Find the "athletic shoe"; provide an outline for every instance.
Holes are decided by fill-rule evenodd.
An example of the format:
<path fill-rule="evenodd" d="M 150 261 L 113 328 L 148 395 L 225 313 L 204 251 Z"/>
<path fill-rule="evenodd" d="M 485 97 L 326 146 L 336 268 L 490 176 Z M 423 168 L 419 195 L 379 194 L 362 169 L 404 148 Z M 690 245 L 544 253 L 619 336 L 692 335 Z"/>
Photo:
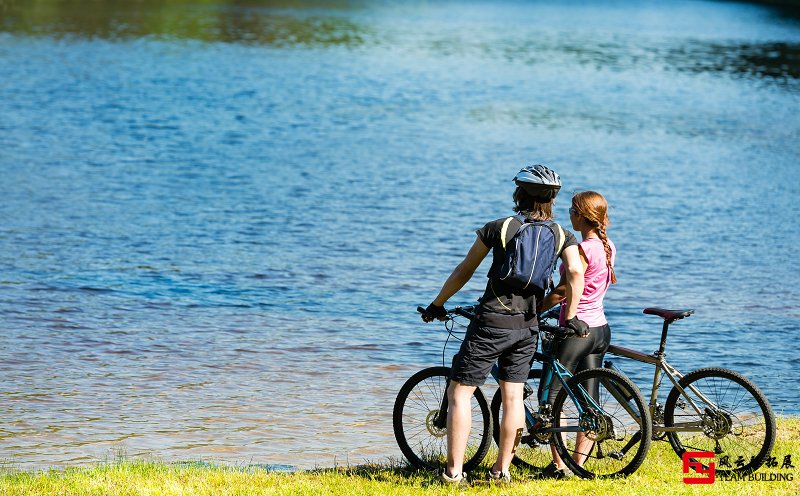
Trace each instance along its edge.
<path fill-rule="evenodd" d="M 494 484 L 507 484 L 511 482 L 511 478 L 510 473 L 506 472 L 498 471 L 500 472 L 495 472 L 490 469 L 488 472 L 488 477 L 490 482 Z"/>
<path fill-rule="evenodd" d="M 459 486 L 468 484 L 467 479 L 467 474 L 463 472 L 452 477 L 447 475 L 446 470 L 443 470 L 439 477 L 439 480 L 442 484 L 447 485 Z"/>
<path fill-rule="evenodd" d="M 540 474 L 540 477 L 550 479 L 566 479 L 574 477 L 574 474 L 566 467 L 559 469 L 556 466 L 552 461 L 550 464 L 543 469 Z"/>

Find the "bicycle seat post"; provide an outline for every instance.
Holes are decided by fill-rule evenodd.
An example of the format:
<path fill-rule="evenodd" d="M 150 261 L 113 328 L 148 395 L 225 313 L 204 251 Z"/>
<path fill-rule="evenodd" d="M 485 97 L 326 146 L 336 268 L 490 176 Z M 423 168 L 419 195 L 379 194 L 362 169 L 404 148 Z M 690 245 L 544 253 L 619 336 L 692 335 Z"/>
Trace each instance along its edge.
<path fill-rule="evenodd" d="M 662 357 L 666 356 L 665 350 L 669 325 L 673 322 L 673 320 L 665 319 L 663 323 L 660 344 L 658 351 L 654 354 L 657 356 Z"/>
<path fill-rule="evenodd" d="M 695 310 L 668 310 L 654 307 L 652 308 L 646 308 L 643 310 L 643 314 L 656 315 L 664 319 L 661 340 L 659 349 L 654 355 L 661 357 L 665 356 L 665 352 L 668 329 L 669 325 L 676 320 L 680 320 L 693 314 Z"/>

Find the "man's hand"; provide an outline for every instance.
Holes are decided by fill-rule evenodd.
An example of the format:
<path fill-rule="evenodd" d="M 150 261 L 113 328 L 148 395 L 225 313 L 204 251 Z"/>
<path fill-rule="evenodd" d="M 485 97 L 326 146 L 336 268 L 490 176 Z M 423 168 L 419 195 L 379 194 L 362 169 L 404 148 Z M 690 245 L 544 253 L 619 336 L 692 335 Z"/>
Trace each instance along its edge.
<path fill-rule="evenodd" d="M 576 316 L 566 321 L 566 327 L 575 331 L 575 335 L 579 337 L 586 337 L 589 333 L 589 326 L 583 321 L 579 319 Z"/>
<path fill-rule="evenodd" d="M 422 320 L 425 322 L 431 322 L 435 319 L 442 320 L 447 320 L 447 313 L 444 307 L 436 305 L 431 303 L 425 310 L 422 314 Z"/>

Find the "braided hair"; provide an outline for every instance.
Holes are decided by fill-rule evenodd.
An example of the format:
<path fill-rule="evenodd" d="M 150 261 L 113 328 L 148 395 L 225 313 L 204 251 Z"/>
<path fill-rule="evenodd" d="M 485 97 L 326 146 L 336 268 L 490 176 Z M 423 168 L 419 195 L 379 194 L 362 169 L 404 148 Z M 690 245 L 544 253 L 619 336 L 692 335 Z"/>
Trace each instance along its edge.
<path fill-rule="evenodd" d="M 572 206 L 577 212 L 582 217 L 589 223 L 597 233 L 600 240 L 602 241 L 606 255 L 607 266 L 610 273 L 612 284 L 616 283 L 617 279 L 615 273 L 612 262 L 612 253 L 606 232 L 609 223 L 607 202 L 601 194 L 593 191 L 585 191 L 574 195 L 572 199 Z"/>

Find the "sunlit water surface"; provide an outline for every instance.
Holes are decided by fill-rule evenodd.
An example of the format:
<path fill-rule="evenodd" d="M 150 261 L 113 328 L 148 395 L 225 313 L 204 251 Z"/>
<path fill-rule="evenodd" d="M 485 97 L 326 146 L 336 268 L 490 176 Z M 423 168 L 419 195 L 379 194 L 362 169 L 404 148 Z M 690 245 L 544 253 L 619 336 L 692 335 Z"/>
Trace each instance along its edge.
<path fill-rule="evenodd" d="M 564 223 L 571 192 L 596 188 L 611 201 L 612 236 L 618 248 L 618 283 L 606 297 L 615 342 L 649 352 L 657 348 L 661 320 L 640 314 L 646 305 L 697 309 L 696 315 L 674 325 L 669 344 L 670 360 L 684 370 L 716 364 L 740 370 L 762 387 L 779 413 L 800 413 L 795 372 L 800 296 L 793 234 L 800 216 L 798 165 L 800 154 L 800 23 L 795 16 L 761 7 L 725 2 L 381 3 L 136 2 L 133 7 L 51 1 L 8 3 L 0 13 L 0 196 L 0 459 L 23 468 L 92 462 L 116 455 L 314 467 L 401 457 L 390 428 L 393 399 L 404 379 L 420 368 L 441 363 L 445 333 L 440 325 L 422 325 L 413 309 L 430 301 L 485 221 L 510 214 L 511 177 L 521 165 L 543 162 L 560 171 L 565 183 L 556 216 Z M 466 305 L 480 296 L 486 265 L 452 302 Z M 642 370 L 620 364 L 644 387 L 649 381 Z"/>

